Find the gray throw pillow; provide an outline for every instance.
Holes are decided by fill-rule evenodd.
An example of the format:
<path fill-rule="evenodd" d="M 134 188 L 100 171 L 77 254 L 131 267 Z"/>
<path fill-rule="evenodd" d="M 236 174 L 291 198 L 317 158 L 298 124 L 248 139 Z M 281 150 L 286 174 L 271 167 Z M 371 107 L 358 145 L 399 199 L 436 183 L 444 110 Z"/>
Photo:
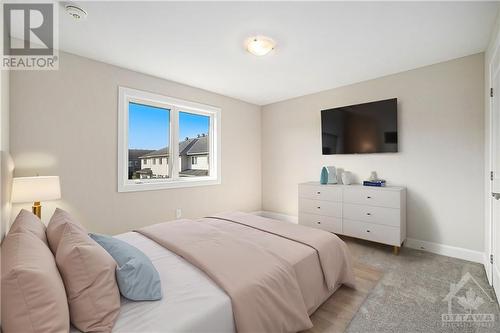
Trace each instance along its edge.
<path fill-rule="evenodd" d="M 120 292 L 125 298 L 136 301 L 158 300 L 162 298 L 161 281 L 158 273 L 151 261 L 145 254 L 135 247 L 119 239 L 109 236 L 91 233 L 89 236 L 100 245 L 113 257 L 117 264 L 116 273 L 116 279 Z"/>

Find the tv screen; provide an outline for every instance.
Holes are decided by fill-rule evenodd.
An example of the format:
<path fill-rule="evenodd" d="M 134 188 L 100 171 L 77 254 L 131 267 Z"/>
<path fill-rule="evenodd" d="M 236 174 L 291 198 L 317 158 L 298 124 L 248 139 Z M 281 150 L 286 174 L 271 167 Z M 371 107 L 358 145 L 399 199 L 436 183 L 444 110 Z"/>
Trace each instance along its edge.
<path fill-rule="evenodd" d="M 383 153 L 398 152 L 397 106 L 397 98 L 335 108 L 321 111 L 322 139 L 322 149 L 323 155 L 342 154 Z"/>

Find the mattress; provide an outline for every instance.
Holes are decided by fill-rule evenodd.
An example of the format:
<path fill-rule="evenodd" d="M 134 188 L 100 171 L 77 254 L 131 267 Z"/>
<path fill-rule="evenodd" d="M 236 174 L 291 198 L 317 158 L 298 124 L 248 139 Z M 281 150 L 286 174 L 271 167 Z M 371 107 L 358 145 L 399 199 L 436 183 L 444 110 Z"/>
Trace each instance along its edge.
<path fill-rule="evenodd" d="M 146 302 L 133 302 L 122 297 L 120 313 L 112 332 L 134 333 L 155 332 L 213 332 L 223 333 L 235 332 L 231 302 L 230 298 L 201 271 L 180 257 L 145 237 L 135 232 L 130 232 L 114 236 L 138 248 L 149 257 L 160 275 L 162 283 L 163 297 L 160 301 Z M 71 332 L 75 333 L 80 331 L 72 327 Z"/>
<path fill-rule="evenodd" d="M 114 236 L 136 247 L 149 257 L 159 273 L 162 283 L 163 298 L 159 301 L 145 302 L 133 302 L 122 297 L 120 313 L 112 332 L 134 333 L 139 332 L 212 332 L 223 333 L 236 331 L 233 316 L 231 301 L 228 295 L 203 272 L 184 259 L 143 235 L 136 232 L 128 232 Z M 297 280 L 303 292 L 302 296 L 309 316 L 336 291 L 340 284 L 336 285 L 334 290 L 329 290 L 323 277 L 318 255 L 313 248 L 275 235 L 239 225 L 230 223 L 227 227 L 242 240 L 256 240 L 259 245 L 271 253 L 285 260 L 293 266 L 296 273 Z M 80 332 L 72 327 L 71 333 Z M 222 220 L 214 223 L 227 223 Z"/>

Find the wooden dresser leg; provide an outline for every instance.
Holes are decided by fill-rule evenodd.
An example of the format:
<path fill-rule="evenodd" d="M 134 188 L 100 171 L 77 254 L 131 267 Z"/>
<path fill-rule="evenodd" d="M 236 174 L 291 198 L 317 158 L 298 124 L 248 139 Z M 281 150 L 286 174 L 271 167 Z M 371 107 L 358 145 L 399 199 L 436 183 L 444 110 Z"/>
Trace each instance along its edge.
<path fill-rule="evenodd" d="M 395 246 L 394 245 L 393 250 L 394 255 L 399 255 L 400 249 L 400 247 L 399 246 Z"/>

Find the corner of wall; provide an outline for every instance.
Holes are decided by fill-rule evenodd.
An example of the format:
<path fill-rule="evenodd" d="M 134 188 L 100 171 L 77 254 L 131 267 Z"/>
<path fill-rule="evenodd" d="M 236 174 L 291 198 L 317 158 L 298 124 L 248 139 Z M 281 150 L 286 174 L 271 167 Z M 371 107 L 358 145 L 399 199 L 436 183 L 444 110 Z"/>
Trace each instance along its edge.
<path fill-rule="evenodd" d="M 260 166 L 260 183 L 261 188 L 260 201 L 260 210 L 264 210 L 264 200 L 263 196 L 264 186 L 264 179 L 263 175 L 264 169 L 263 142 L 264 142 L 263 135 L 263 123 L 264 119 L 263 114 L 265 105 L 261 105 L 259 106 L 260 126 L 260 157 L 261 161 Z"/>

